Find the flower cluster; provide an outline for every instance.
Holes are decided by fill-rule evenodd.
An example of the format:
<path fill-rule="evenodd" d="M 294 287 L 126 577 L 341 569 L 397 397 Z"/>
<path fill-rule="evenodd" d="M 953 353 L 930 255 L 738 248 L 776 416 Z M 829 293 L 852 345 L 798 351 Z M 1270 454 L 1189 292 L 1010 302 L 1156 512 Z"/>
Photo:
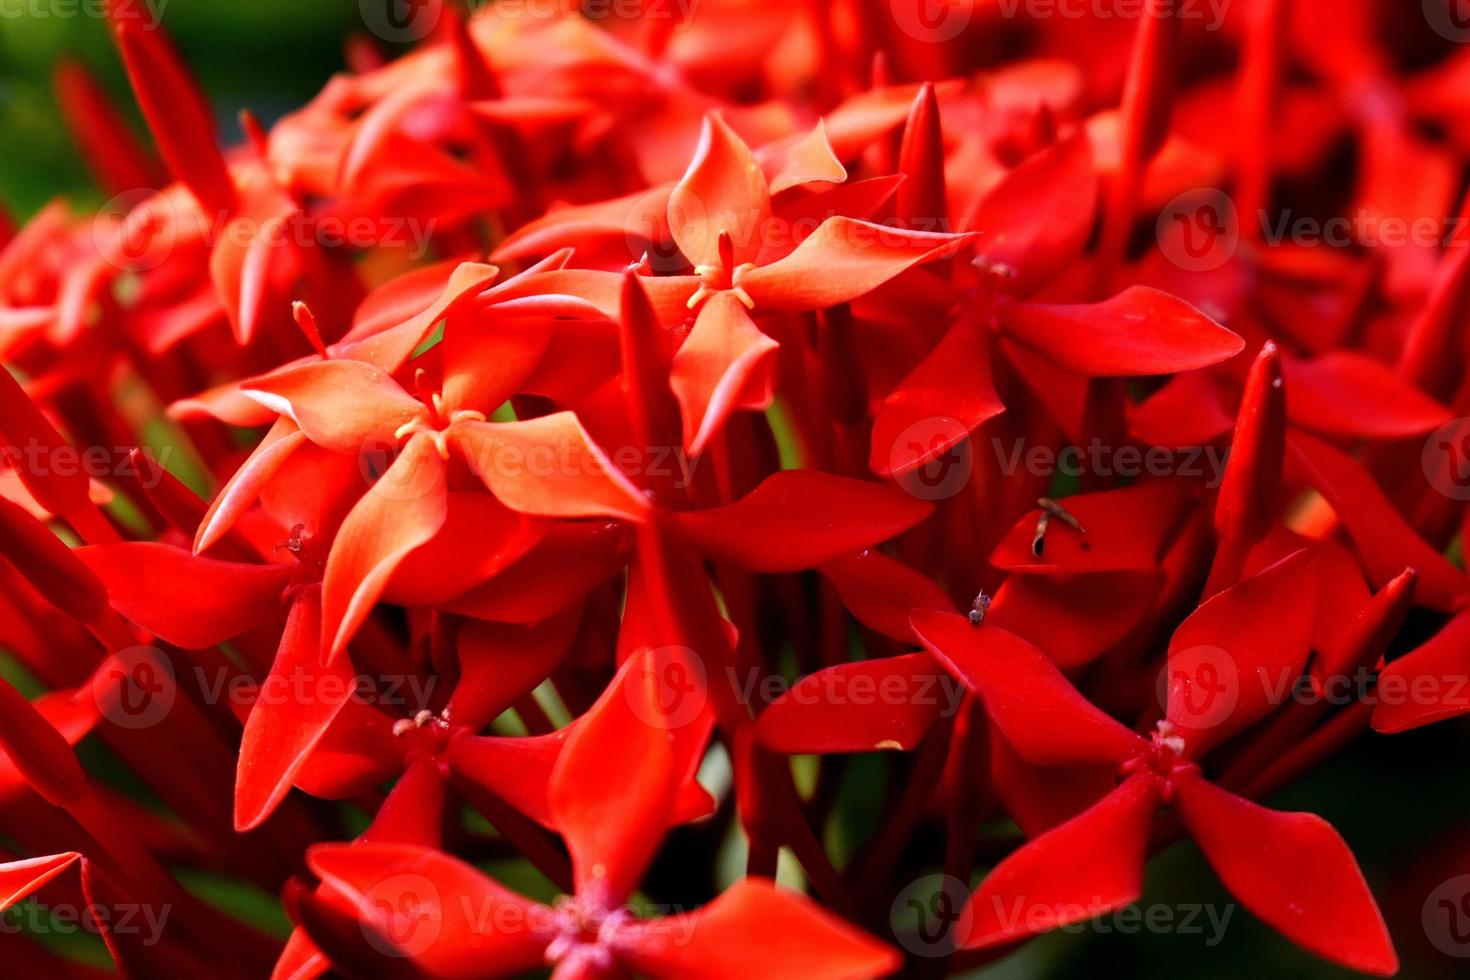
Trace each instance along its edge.
<path fill-rule="evenodd" d="M 1355 740 L 1470 712 L 1470 615 L 1457 546 L 1470 493 L 1470 406 L 1462 328 L 1470 314 L 1470 235 L 1454 217 L 1470 143 L 1462 109 L 1470 54 L 1378 40 L 1383 2 L 1190 4 L 784 3 L 397 5 L 365 26 L 414 50 L 388 61 L 367 38 L 312 103 L 222 151 L 213 113 L 157 19 L 110 0 L 107 19 L 152 140 L 145 144 L 81 66 L 56 73 L 65 119 L 109 204 L 88 216 L 59 201 L 0 238 L 0 642 L 0 909 L 33 897 L 78 909 L 125 976 L 488 977 L 550 969 L 559 980 L 620 976 L 855 978 L 967 970 L 1038 934 L 1128 910 L 1152 853 L 1190 837 L 1240 906 L 1298 946 L 1345 967 L 1389 976 L 1399 960 L 1373 895 L 1344 839 L 1321 818 L 1260 803 Z M 292 929 L 279 939 L 208 899 L 202 876 L 277 896 Z M 1434 226 L 1432 235 L 1294 240 L 1301 215 L 1349 227 Z M 54 947 L 5 931 L 0 955 L 27 977 L 61 970 Z M 887 792 L 858 806 L 844 789 L 860 755 Z"/>

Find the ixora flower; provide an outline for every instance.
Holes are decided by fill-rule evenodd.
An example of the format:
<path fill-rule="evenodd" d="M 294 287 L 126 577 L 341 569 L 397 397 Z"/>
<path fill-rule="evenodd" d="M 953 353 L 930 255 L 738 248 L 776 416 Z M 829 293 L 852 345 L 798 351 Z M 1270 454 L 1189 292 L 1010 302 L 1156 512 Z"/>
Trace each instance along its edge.
<path fill-rule="evenodd" d="M 0 212 L 0 930 L 0 962 L 22 977 L 98 973 L 75 932 L 97 935 L 120 976 L 490 978 L 961 976 L 1033 941 L 1112 943 L 1116 961 L 1159 962 L 1150 936 L 1076 935 L 1153 899 L 1144 871 L 1165 848 L 1196 847 L 1236 904 L 1307 954 L 1368 974 L 1438 975 L 1428 949 L 1465 954 L 1459 815 L 1419 763 L 1458 746 L 1446 721 L 1470 712 L 1466 320 L 1470 315 L 1462 40 L 1438 10 L 1418 33 L 1384 0 L 1324 6 L 1265 0 L 1206 24 L 1169 0 L 1147 0 L 1129 19 L 956 1 L 914 18 L 898 4 L 642 3 L 603 17 L 589 5 L 403 3 L 413 50 L 379 50 L 377 14 L 314 99 L 267 125 L 245 110 L 233 148 L 160 17 L 136 0 L 108 0 L 106 21 L 150 140 L 79 60 L 58 67 L 56 101 L 106 206 L 94 215 L 58 199 L 28 216 Z M 1277 938 L 1234 929 L 1198 952 L 1243 975 L 1280 955 Z M 1344 754 L 1353 779 L 1303 778 Z M 1410 810 L 1416 834 L 1372 835 Z M 1368 781 L 1382 807 L 1351 820 Z"/>

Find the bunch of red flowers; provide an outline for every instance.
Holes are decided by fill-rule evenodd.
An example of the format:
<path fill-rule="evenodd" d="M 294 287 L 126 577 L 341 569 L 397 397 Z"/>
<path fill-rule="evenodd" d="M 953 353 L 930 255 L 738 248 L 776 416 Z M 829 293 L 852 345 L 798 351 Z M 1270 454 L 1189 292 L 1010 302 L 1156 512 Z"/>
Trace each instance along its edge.
<path fill-rule="evenodd" d="M 1469 711 L 1470 617 L 1457 543 L 1468 513 L 1470 268 L 1464 115 L 1470 59 L 1447 4 L 1425 3 L 1423 31 L 1380 41 L 1390 2 L 1210 4 L 935 2 L 528 4 L 363 4 L 378 40 L 417 42 L 394 61 L 364 38 L 316 100 L 268 128 L 244 115 L 242 145 L 221 151 L 211 110 L 146 3 L 111 0 L 107 14 L 153 149 L 78 65 L 56 74 L 64 115 L 109 204 L 93 216 L 57 203 L 0 237 L 0 645 L 0 908 L 36 900 L 83 909 L 119 971 L 133 976 L 418 977 L 822 977 L 936 976 L 986 963 L 1031 938 L 1135 903 L 1150 854 L 1189 836 L 1239 905 L 1311 954 L 1374 975 L 1397 971 L 1396 949 L 1352 852 L 1327 822 L 1260 803 L 1367 731 L 1393 733 Z M 293 929 L 284 943 L 211 898 L 206 879 L 276 896 Z M 35 936 L 2 931 L 0 958 L 19 975 L 93 975 Z"/>

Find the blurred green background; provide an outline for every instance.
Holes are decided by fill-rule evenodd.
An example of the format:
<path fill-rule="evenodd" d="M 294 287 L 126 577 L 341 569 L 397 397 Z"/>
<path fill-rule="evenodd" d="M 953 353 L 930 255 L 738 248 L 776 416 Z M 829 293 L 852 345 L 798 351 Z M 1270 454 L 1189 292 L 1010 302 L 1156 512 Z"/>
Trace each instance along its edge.
<path fill-rule="evenodd" d="M 363 27 L 357 0 L 148 0 L 151 10 L 162 10 L 164 25 L 207 90 L 218 113 L 222 134 L 231 142 L 238 133 L 237 114 L 246 107 L 268 122 L 305 101 L 343 64 L 343 39 Z M 0 0 L 0 200 L 17 219 L 30 214 L 58 195 L 66 195 L 80 206 L 100 201 L 62 127 L 51 90 L 51 70 L 59 57 L 77 57 L 103 81 L 135 122 L 139 120 L 104 22 L 85 13 L 100 8 L 100 0 Z"/>
<path fill-rule="evenodd" d="M 1470 961 L 1442 957 L 1427 941 L 1420 917 L 1430 891 L 1443 880 L 1470 872 L 1470 845 L 1463 831 L 1470 808 L 1470 781 L 1462 775 L 1470 750 L 1470 728 L 1455 724 L 1394 738 L 1365 736 L 1349 751 L 1271 803 L 1320 813 L 1339 828 L 1359 857 L 1383 905 L 1405 960 L 1405 978 L 1470 976 Z M 208 91 L 227 141 L 236 138 L 236 113 L 248 107 L 267 123 L 304 102 L 343 64 L 343 39 L 363 29 L 357 0 L 167 0 L 163 22 Z M 0 203 L 20 220 L 57 196 L 66 196 L 80 209 L 100 201 L 60 123 L 51 90 L 50 69 L 62 55 L 79 58 L 106 84 L 132 119 L 139 120 L 103 22 L 86 16 L 47 13 L 45 0 L 0 0 Z M 1053 935 L 982 971 L 986 978 L 1157 976 L 1201 978 L 1352 976 L 1296 950 L 1236 907 L 1222 942 L 1208 948 L 1201 936 L 1142 931 L 1134 935 Z M 1144 905 L 1230 902 L 1196 850 L 1187 845 L 1173 848 L 1152 862 Z M 53 3 L 59 12 L 89 5 Z"/>

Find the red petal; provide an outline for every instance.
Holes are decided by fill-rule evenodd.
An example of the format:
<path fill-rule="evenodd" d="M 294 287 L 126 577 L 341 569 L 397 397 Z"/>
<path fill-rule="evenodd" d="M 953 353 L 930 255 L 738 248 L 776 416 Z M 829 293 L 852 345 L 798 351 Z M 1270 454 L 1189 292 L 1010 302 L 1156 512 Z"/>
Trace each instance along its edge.
<path fill-rule="evenodd" d="M 450 749 L 450 767 L 457 778 L 491 794 L 547 829 L 556 829 L 555 820 L 548 797 L 550 776 L 571 732 L 569 727 L 547 735 L 521 738 L 486 737 L 467 737 L 456 739 Z"/>
<path fill-rule="evenodd" d="M 1196 776 L 1176 781 L 1176 801 L 1183 820 L 1226 887 L 1245 907 L 1297 944 L 1322 957 L 1360 971 L 1386 976 L 1396 973 L 1399 964 L 1380 912 L 1347 845 L 1332 827 L 1314 814 L 1274 812 L 1213 786 Z"/>
<path fill-rule="evenodd" d="M 938 718 L 955 714 L 962 690 L 929 655 L 921 653 L 834 666 L 805 676 L 762 711 L 756 725 L 756 736 L 767 749 L 787 754 L 857 753 L 884 750 L 912 751 Z"/>
<path fill-rule="evenodd" d="M 1385 733 L 1397 733 L 1470 712 L 1470 645 L 1470 611 L 1452 618 L 1434 637 L 1404 656 L 1396 660 L 1379 673 L 1376 689 L 1378 701 L 1372 719 L 1373 729 Z"/>
<path fill-rule="evenodd" d="M 565 838 L 571 854 L 578 893 L 602 899 L 609 908 L 618 906 L 635 889 L 669 822 L 678 787 L 669 732 L 665 729 L 655 653 L 632 656 L 599 701 L 577 724 L 553 770 L 549 798 L 555 824 Z"/>
<path fill-rule="evenodd" d="M 937 100 L 932 83 L 924 83 L 915 99 L 906 123 L 900 148 L 897 171 L 906 178 L 897 190 L 896 215 L 900 220 L 918 228 L 937 229 L 948 227 L 948 207 L 945 182 L 945 154 Z"/>
<path fill-rule="evenodd" d="M 1018 573 L 1060 573 L 1157 569 L 1169 538 L 1174 534 L 1187 502 L 1186 489 L 1178 481 L 1158 480 L 1123 489 L 1069 497 L 1059 502 L 1085 530 L 1083 534 L 1055 519 L 1050 521 L 1040 556 L 1035 554 L 1033 543 L 1041 511 L 1031 511 L 1014 526 L 990 556 L 993 566 Z"/>
<path fill-rule="evenodd" d="M 125 65 L 135 96 L 148 122 L 158 148 L 174 176 L 188 187 L 203 208 L 215 212 L 226 212 L 235 204 L 235 189 L 226 162 L 218 146 L 212 114 L 197 83 L 161 29 L 141 17 L 127 16 L 116 1 L 110 4 L 114 38 Z"/>
<path fill-rule="evenodd" d="M 630 243 L 648 241 L 656 244 L 667 239 L 667 211 L 671 185 L 665 185 L 606 201 L 583 205 L 557 208 L 519 228 L 502 242 L 491 256 L 494 261 L 508 261 L 552 253 L 558 248 L 594 244 L 603 239 L 626 238 Z"/>
<path fill-rule="evenodd" d="M 829 218 L 788 255 L 772 263 L 747 271 L 739 282 L 763 313 L 778 310 L 802 311 L 826 308 L 860 298 L 912 267 L 937 258 L 953 255 L 969 240 L 964 236 L 909 231 L 842 217 Z"/>
<path fill-rule="evenodd" d="M 291 608 L 269 676 L 262 683 L 244 728 L 237 766 L 234 803 L 234 829 L 247 832 L 265 821 L 289 792 L 292 781 L 354 690 L 355 675 L 346 657 L 324 665 L 320 647 L 322 631 L 320 589 L 315 587 L 300 592 Z"/>
<path fill-rule="evenodd" d="M 1011 171 L 982 198 L 963 227 L 978 234 L 977 251 L 991 269 L 1004 265 L 1011 275 L 1002 284 L 1008 293 L 1022 297 L 1032 294 L 1048 282 L 1058 277 L 1085 247 L 1095 222 L 1099 181 L 1093 164 L 1091 142 L 1085 133 L 1080 132 L 1032 156 Z"/>
<path fill-rule="evenodd" d="M 446 472 L 433 440 L 423 435 L 412 438 L 382 478 L 365 494 L 344 521 L 331 548 L 323 579 L 323 645 L 330 659 L 339 655 L 370 613 L 397 568 L 410 552 L 429 541 L 444 523 L 447 510 Z"/>
<path fill-rule="evenodd" d="M 469 410 L 492 413 L 518 391 L 540 362 L 550 342 L 552 330 L 544 321 L 505 316 L 492 318 L 488 323 L 458 323 L 446 331 L 441 347 L 443 370 L 442 397 L 446 411 Z"/>
<path fill-rule="evenodd" d="M 867 550 L 826 563 L 820 569 L 834 584 L 843 603 L 858 622 L 883 635 L 906 643 L 913 642 L 914 635 L 908 619 L 915 609 L 954 611 L 954 606 L 946 594 L 928 577 L 876 551 Z"/>
<path fill-rule="evenodd" d="M 1228 460 L 1215 509 L 1215 524 L 1223 548 L 1242 558 L 1247 547 L 1261 540 L 1275 523 L 1284 457 L 1287 406 L 1276 345 L 1268 341 L 1253 363 L 1247 380 Z M 1217 562 L 1217 568 L 1229 574 L 1226 581 L 1211 580 L 1212 587 L 1224 586 L 1235 580 L 1235 570 Z"/>
<path fill-rule="evenodd" d="M 999 863 L 981 883 L 965 913 L 972 919 L 966 948 L 991 946 L 1092 918 L 1135 901 L 1141 893 L 1147 843 L 1159 797 L 1155 778 L 1147 774 L 1132 777 L 1088 810 L 1035 839 Z"/>
<path fill-rule="evenodd" d="M 868 483 L 813 470 L 793 470 L 774 473 L 749 494 L 728 506 L 673 514 L 676 528 L 710 553 L 754 572 L 777 573 L 808 569 L 891 538 L 915 526 L 931 513 L 931 506 L 890 486 Z"/>
<path fill-rule="evenodd" d="M 651 506 L 639 488 L 623 475 L 598 447 L 572 412 L 562 412 L 528 421 L 511 423 L 458 423 L 450 431 L 452 439 L 470 467 L 505 505 L 523 513 L 554 517 L 606 516 L 637 521 L 645 520 Z"/>
<path fill-rule="evenodd" d="M 1291 361 L 1288 370 L 1289 397 L 1286 403 L 1293 423 L 1327 435 L 1373 439 L 1395 439 L 1427 434 L 1450 420 L 1450 411 L 1378 362 L 1353 351 L 1333 351 L 1311 361 Z"/>
<path fill-rule="evenodd" d="M 42 508 L 67 520 L 80 535 L 93 544 L 117 539 L 117 533 L 99 512 L 91 499 L 90 480 L 83 466 L 42 466 L 38 468 L 20 465 L 13 467 L 22 483 Z M 0 369 L 0 433 L 10 447 L 28 447 L 25 456 L 31 456 L 33 449 L 40 451 L 42 459 L 61 460 L 78 459 L 78 451 L 67 444 L 7 369 Z"/>
<path fill-rule="evenodd" d="M 622 370 L 621 385 L 626 398 L 629 420 L 634 436 L 642 447 L 672 447 L 680 442 L 680 421 L 679 408 L 670 383 L 670 350 L 666 338 L 668 333 L 659 322 L 643 283 L 643 278 L 630 271 L 624 276 L 619 318 L 620 357 Z"/>
<path fill-rule="evenodd" d="M 533 549 L 547 533 L 547 523 L 507 509 L 499 500 L 481 491 L 455 492 L 447 494 L 444 523 L 429 541 L 406 556 L 398 566 L 382 597 L 382 601 L 409 606 L 436 606 L 456 598 L 495 578 Z"/>
<path fill-rule="evenodd" d="M 64 806 L 80 798 L 87 790 L 87 778 L 71 746 L 59 731 L 8 682 L 0 680 L 0 746 L 27 783 L 48 802 L 56 806 Z"/>
<path fill-rule="evenodd" d="M 103 583 L 52 531 L 20 506 L 0 496 L 0 552 L 48 602 L 83 623 L 91 623 L 100 618 L 107 608 L 107 593 Z"/>
<path fill-rule="evenodd" d="M 1442 611 L 1450 611 L 1467 589 L 1464 576 L 1411 528 L 1371 477 L 1350 456 L 1304 433 L 1293 431 L 1287 442 L 1297 459 L 1305 465 L 1310 482 L 1325 497 L 1342 522 L 1375 586 L 1381 587 L 1409 566 L 1419 574 L 1415 597 L 1423 606 Z"/>
<path fill-rule="evenodd" d="M 39 889 L 82 857 L 76 851 L 9 862 L 0 864 L 0 911 L 7 909 Z"/>
<path fill-rule="evenodd" d="M 760 411 L 769 406 L 773 396 L 775 353 L 780 345 L 759 330 L 742 304 L 731 293 L 718 293 L 702 305 L 692 330 L 673 359 L 670 382 L 681 407 L 684 421 L 684 445 L 691 455 L 697 455 L 722 432 L 730 415 L 737 410 Z"/>
<path fill-rule="evenodd" d="M 989 339 L 978 323 L 966 320 L 953 327 L 927 357 L 889 394 L 873 422 L 869 467 L 880 476 L 902 475 L 945 454 L 988 420 L 1006 411 L 994 388 L 991 373 Z"/>
<path fill-rule="evenodd" d="M 548 678 L 566 654 L 579 618 L 572 615 L 554 618 L 535 626 L 524 626 L 469 622 L 460 629 L 457 638 L 460 676 L 448 705 L 454 723 L 478 731 Z"/>
<path fill-rule="evenodd" d="M 770 191 L 760 167 L 747 146 L 715 113 L 706 118 L 699 145 L 689 169 L 670 195 L 667 218 L 673 239 L 690 263 L 696 266 L 716 266 L 721 263 L 719 237 L 728 233 L 734 247 L 734 265 L 755 261 L 770 218 Z"/>
<path fill-rule="evenodd" d="M 406 423 L 425 415 L 425 407 L 381 369 L 357 360 L 341 359 L 303 363 L 285 368 L 242 384 L 242 391 L 265 406 L 294 421 L 311 442 L 338 453 L 357 454 L 367 446 L 385 446 L 396 442 L 395 432 Z"/>
<path fill-rule="evenodd" d="M 91 172 L 107 195 L 117 195 L 161 186 L 158 164 L 143 149 L 101 86 L 81 63 L 67 58 L 57 66 L 54 82 L 60 108 L 69 133 L 78 146 Z"/>
<path fill-rule="evenodd" d="M 965 617 L 933 611 L 918 611 L 912 617 L 913 627 L 925 647 L 984 701 L 987 712 L 1024 759 L 1035 764 L 1053 766 L 1106 762 L 1121 764 L 1147 749 L 1148 742 L 1089 703 L 1046 655 L 1022 639 L 987 623 L 973 627 Z"/>
<path fill-rule="evenodd" d="M 1151 612 L 1164 577 L 1160 572 L 1136 571 L 1055 577 L 1020 575 L 1011 577 L 997 591 L 983 621 L 1015 634 L 1045 650 L 1057 665 L 1067 670 L 1090 662 L 1127 637 Z"/>
<path fill-rule="evenodd" d="M 1210 745 L 1223 741 L 1269 714 L 1287 698 L 1303 670 L 1311 649 L 1316 614 L 1317 580 L 1311 551 L 1304 549 L 1207 600 L 1178 627 L 1169 644 L 1168 719 L 1176 725 L 1188 743 L 1190 756 L 1197 758 Z"/>
<path fill-rule="evenodd" d="M 825 123 L 819 119 L 816 127 L 806 134 L 761 155 L 762 168 L 769 181 L 769 192 L 773 195 L 792 188 L 814 183 L 842 184 L 847 178 L 846 171 L 827 138 Z"/>
<path fill-rule="evenodd" d="M 194 556 L 182 549 L 153 542 L 130 542 L 81 548 L 76 553 L 106 585 L 112 607 L 133 622 L 171 644 L 188 649 L 203 649 L 230 640 L 264 623 L 279 622 L 283 591 L 292 578 L 292 570 L 284 565 L 244 564 Z"/>
<path fill-rule="evenodd" d="M 629 947 L 621 954 L 635 971 L 657 977 L 699 977 L 703 980 L 738 980 L 772 973 L 772 965 L 779 965 L 779 975 L 814 980 L 864 980 L 891 975 L 902 965 L 898 953 L 826 911 L 812 901 L 760 878 L 743 878 L 700 911 L 632 925 L 624 934 Z"/>
<path fill-rule="evenodd" d="M 1040 352 L 1063 367 L 1088 377 L 1119 377 L 1160 375 L 1195 369 L 1226 361 L 1243 350 L 1244 341 L 1186 302 L 1151 288 L 1135 286 L 1102 303 L 1079 305 L 1006 304 L 998 312 L 1001 327 L 1008 336 Z"/>
<path fill-rule="evenodd" d="M 288 419 L 280 418 L 215 498 L 199 525 L 194 544 L 195 553 L 203 553 L 228 534 L 243 513 L 256 503 L 264 486 L 297 449 L 308 443 L 307 437 Z"/>
<path fill-rule="evenodd" d="M 517 623 L 536 623 L 580 601 L 592 590 L 626 569 L 629 546 L 622 526 L 557 522 L 532 552 L 485 584 L 445 604 L 444 611 L 500 622 Z"/>
<path fill-rule="evenodd" d="M 318 845 L 307 852 L 308 866 L 326 885 L 353 905 L 374 946 L 389 955 L 406 958 L 425 975 L 447 977 L 483 975 L 487 963 L 493 963 L 495 972 L 514 973 L 540 966 L 546 942 L 531 928 L 545 917 L 534 903 L 508 890 L 470 866 L 435 849 L 406 844 L 361 843 L 350 845 Z"/>

